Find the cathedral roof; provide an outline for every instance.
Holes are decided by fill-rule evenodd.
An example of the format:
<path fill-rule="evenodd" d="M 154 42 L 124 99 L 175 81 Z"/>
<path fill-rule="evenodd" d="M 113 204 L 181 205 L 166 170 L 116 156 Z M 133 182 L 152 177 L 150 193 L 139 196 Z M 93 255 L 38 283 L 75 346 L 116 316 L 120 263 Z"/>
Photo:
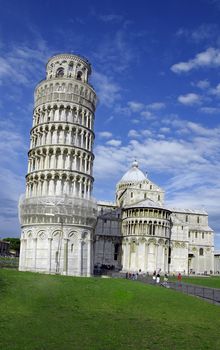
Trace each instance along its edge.
<path fill-rule="evenodd" d="M 170 210 L 168 209 L 163 206 L 158 202 L 156 202 L 148 198 L 149 199 L 143 200 L 142 201 L 132 204 L 131 204 L 127 206 L 126 205 L 126 209 L 131 208 L 150 208 L 161 209 Z"/>
<path fill-rule="evenodd" d="M 132 183 L 139 182 L 146 180 L 146 176 L 145 175 L 138 167 L 138 162 L 136 161 L 134 161 L 131 167 L 123 176 L 119 182 L 121 183 L 125 183 L 132 182 Z"/>
<path fill-rule="evenodd" d="M 193 214 L 208 215 L 208 213 L 203 209 L 192 209 L 176 208 L 171 208 L 170 206 L 170 211 L 172 211 L 174 213 L 180 213 Z"/>

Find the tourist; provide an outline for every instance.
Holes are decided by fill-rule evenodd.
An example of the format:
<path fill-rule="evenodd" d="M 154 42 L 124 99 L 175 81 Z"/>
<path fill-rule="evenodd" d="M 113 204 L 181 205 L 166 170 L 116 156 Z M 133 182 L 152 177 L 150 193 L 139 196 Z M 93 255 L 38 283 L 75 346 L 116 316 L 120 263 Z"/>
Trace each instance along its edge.
<path fill-rule="evenodd" d="M 155 284 L 156 280 L 156 269 L 153 274 L 153 281 Z"/>
<path fill-rule="evenodd" d="M 179 284 L 179 288 L 181 285 L 182 276 L 180 272 L 177 277 Z"/>
<path fill-rule="evenodd" d="M 156 283 L 159 284 L 160 282 L 160 276 L 159 271 L 156 276 Z"/>
<path fill-rule="evenodd" d="M 182 278 L 182 276 L 180 272 L 177 277 L 178 281 L 181 282 Z"/>
<path fill-rule="evenodd" d="M 166 286 L 168 282 L 168 276 L 165 272 L 164 279 L 164 285 Z"/>
<path fill-rule="evenodd" d="M 168 284 L 168 275 L 165 273 L 163 280 L 163 283 L 162 281 L 161 286 L 162 286 L 166 288 L 170 288 Z"/>

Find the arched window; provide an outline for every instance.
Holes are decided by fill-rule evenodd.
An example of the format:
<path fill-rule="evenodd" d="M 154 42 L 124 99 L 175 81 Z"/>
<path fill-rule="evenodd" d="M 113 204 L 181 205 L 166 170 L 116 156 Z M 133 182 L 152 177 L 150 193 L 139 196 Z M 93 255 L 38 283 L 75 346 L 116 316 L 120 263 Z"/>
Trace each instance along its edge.
<path fill-rule="evenodd" d="M 77 80 L 82 80 L 82 72 L 80 71 L 77 72 L 77 78 L 76 76 Z"/>
<path fill-rule="evenodd" d="M 57 69 L 56 73 L 56 77 L 63 77 L 64 73 L 64 68 L 61 67 Z"/>
<path fill-rule="evenodd" d="M 199 251 L 199 255 L 202 256 L 204 255 L 204 252 L 203 248 L 200 248 Z"/>
<path fill-rule="evenodd" d="M 149 225 L 149 235 L 152 235 L 152 222 L 150 220 Z"/>
<path fill-rule="evenodd" d="M 114 260 L 117 260 L 119 251 L 119 244 L 117 244 L 119 243 L 115 244 L 114 251 Z"/>
<path fill-rule="evenodd" d="M 68 69 L 69 67 L 69 71 L 72 71 L 73 69 L 73 62 L 70 62 L 69 65 Z"/>

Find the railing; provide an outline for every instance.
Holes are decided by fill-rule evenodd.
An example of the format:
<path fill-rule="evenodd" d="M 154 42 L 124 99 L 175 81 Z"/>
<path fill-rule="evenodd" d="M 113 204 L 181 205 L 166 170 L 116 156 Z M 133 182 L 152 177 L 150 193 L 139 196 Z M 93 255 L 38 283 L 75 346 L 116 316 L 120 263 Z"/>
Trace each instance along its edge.
<path fill-rule="evenodd" d="M 79 95 L 74 94 L 74 93 L 54 92 L 52 93 L 50 93 L 44 96 L 38 97 L 35 101 L 35 108 L 39 106 L 40 104 L 52 102 L 54 103 L 61 102 L 71 102 L 83 105 L 83 106 L 89 108 L 93 113 L 95 109 L 95 103 L 94 103 L 90 100 L 83 97 Z"/>
<path fill-rule="evenodd" d="M 216 288 L 213 288 L 197 285 L 192 284 L 184 283 L 181 281 L 173 282 L 175 281 L 170 281 L 166 283 L 161 282 L 157 284 L 155 280 L 152 279 L 152 276 L 145 276 L 139 275 L 138 278 L 139 281 L 144 282 L 150 284 L 161 286 L 168 288 L 190 295 L 196 296 L 220 306 L 220 289 Z"/>
<path fill-rule="evenodd" d="M 19 262 L 19 258 L 15 257 L 4 257 L 0 256 L 0 268 L 16 268 L 17 270 Z"/>

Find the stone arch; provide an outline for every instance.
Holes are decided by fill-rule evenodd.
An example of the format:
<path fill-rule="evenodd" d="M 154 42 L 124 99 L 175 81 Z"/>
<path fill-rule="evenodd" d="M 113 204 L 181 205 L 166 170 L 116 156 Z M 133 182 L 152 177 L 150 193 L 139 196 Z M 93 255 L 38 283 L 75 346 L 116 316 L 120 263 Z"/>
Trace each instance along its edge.
<path fill-rule="evenodd" d="M 157 242 L 155 238 L 149 238 L 148 240 L 148 244 L 154 244 L 154 246 Z"/>
<path fill-rule="evenodd" d="M 37 234 L 37 237 L 42 240 L 46 239 L 46 234 L 44 230 L 40 230 Z"/>
<path fill-rule="evenodd" d="M 76 230 L 71 230 L 68 235 L 68 236 L 71 240 L 74 244 L 75 243 L 79 241 L 80 239 L 80 233 Z"/>
<path fill-rule="evenodd" d="M 88 237 L 88 231 L 83 231 L 81 234 L 81 239 L 85 241 Z"/>
<path fill-rule="evenodd" d="M 63 77 L 64 75 L 64 68 L 63 67 L 59 67 L 56 71 L 56 77 Z"/>
<path fill-rule="evenodd" d="M 52 238 L 55 240 L 59 240 L 60 239 L 62 234 L 61 229 L 55 229 L 52 233 Z"/>
<path fill-rule="evenodd" d="M 33 233 L 32 230 L 28 230 L 30 231 L 27 231 L 27 236 L 28 238 L 32 238 L 33 237 Z"/>
<path fill-rule="evenodd" d="M 158 242 L 159 245 L 164 245 L 164 240 L 163 239 L 159 239 Z"/>

